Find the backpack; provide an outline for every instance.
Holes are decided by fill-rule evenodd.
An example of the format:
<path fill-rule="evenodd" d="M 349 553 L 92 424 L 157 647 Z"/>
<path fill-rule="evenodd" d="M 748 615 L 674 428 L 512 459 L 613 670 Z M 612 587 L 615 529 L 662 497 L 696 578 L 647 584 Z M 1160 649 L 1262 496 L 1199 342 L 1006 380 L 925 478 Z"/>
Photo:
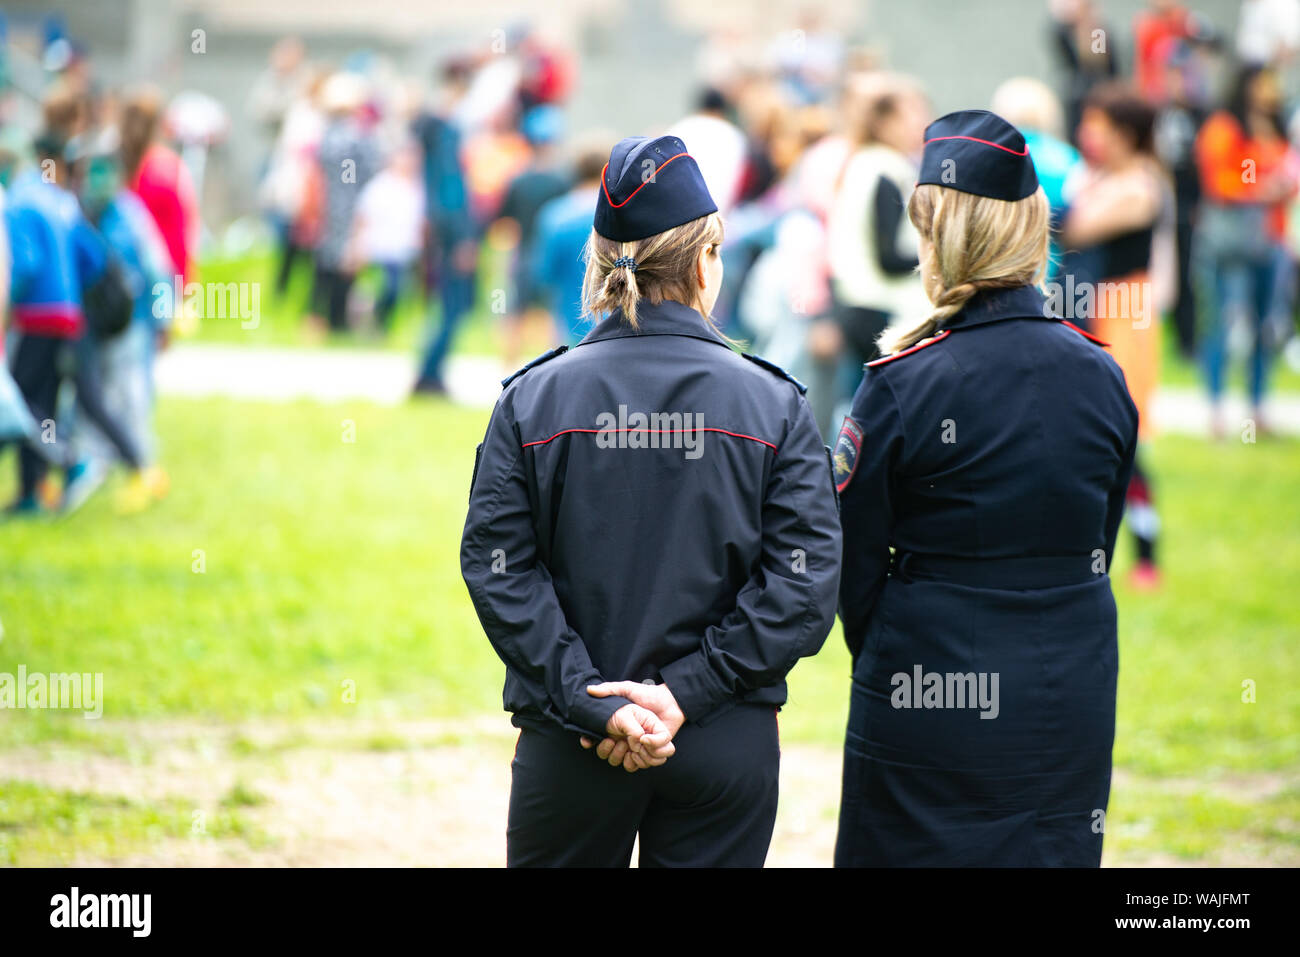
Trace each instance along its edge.
<path fill-rule="evenodd" d="M 133 300 L 126 278 L 120 266 L 110 258 L 99 277 L 83 291 L 83 310 L 89 331 L 97 338 L 108 339 L 121 334 L 128 326 L 132 318 Z"/>

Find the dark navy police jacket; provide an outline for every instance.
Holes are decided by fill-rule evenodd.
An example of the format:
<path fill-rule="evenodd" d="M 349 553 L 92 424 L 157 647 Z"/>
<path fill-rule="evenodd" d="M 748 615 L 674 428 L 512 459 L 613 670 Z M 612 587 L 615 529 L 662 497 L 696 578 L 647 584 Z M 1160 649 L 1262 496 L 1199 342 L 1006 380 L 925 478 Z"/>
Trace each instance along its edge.
<path fill-rule="evenodd" d="M 979 293 L 937 336 L 904 352 L 870 363 L 833 450 L 837 489 L 842 497 L 845 544 L 841 615 L 849 648 L 856 658 L 891 567 L 906 579 L 909 561 L 924 576 L 927 560 L 936 577 L 979 587 L 1035 588 L 1105 576 L 1113 553 L 1137 441 L 1137 413 L 1119 367 L 1097 339 L 1047 314 L 1043 295 L 1033 286 Z"/>
<path fill-rule="evenodd" d="M 841 537 L 830 465 L 801 385 L 776 367 L 735 353 L 693 308 L 667 301 L 638 304 L 639 331 L 631 329 L 617 313 L 599 322 L 578 346 L 549 353 L 506 380 L 477 456 L 461 550 L 462 572 L 484 630 L 507 668 L 503 703 L 518 725 L 559 726 L 603 737 L 607 720 L 627 700 L 591 698 L 585 686 L 605 680 L 664 681 L 691 722 L 704 722 L 740 701 L 780 706 L 786 699 L 785 676 L 799 658 L 818 652 L 834 620 L 841 553 Z"/>

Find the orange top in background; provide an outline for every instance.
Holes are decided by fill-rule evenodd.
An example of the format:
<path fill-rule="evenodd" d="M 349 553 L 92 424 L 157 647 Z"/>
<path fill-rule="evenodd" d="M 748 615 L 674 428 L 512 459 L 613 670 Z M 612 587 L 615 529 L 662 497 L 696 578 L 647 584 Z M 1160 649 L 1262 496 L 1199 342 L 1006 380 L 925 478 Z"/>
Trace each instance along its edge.
<path fill-rule="evenodd" d="M 1228 111 L 1218 111 L 1207 120 L 1197 138 L 1195 152 L 1203 190 L 1210 200 L 1222 203 L 1261 203 L 1260 186 L 1276 176 L 1294 174 L 1294 160 L 1284 139 L 1266 141 L 1248 137 L 1235 116 Z M 1269 211 L 1268 222 L 1271 236 L 1281 239 L 1285 233 L 1285 203 L 1275 202 Z"/>

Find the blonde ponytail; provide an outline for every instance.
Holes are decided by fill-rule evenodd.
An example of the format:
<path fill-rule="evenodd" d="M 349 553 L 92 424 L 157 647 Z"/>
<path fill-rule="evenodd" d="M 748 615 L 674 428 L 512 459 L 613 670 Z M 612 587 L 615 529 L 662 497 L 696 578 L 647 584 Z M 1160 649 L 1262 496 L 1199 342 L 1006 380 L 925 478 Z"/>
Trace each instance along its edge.
<path fill-rule="evenodd" d="M 696 280 L 696 261 L 702 247 L 720 244 L 723 238 L 723 225 L 719 214 L 713 213 L 658 234 L 630 242 L 612 240 L 592 231 L 585 250 L 586 268 L 582 293 L 584 313 L 601 316 L 618 311 L 632 328 L 637 328 L 637 306 L 642 299 L 656 305 L 668 298 L 693 307 L 698 299 Z"/>
<path fill-rule="evenodd" d="M 920 269 L 934 310 L 919 322 L 905 318 L 885 330 L 877 341 L 882 354 L 896 353 L 938 333 L 980 290 L 1010 288 L 1042 281 L 1048 258 L 1050 211 L 1043 189 L 1017 202 L 994 199 L 931 184 L 921 184 L 913 192 L 908 205 L 909 217 L 923 239 Z"/>
<path fill-rule="evenodd" d="M 636 306 L 641 294 L 637 279 L 637 271 L 640 267 L 640 263 L 632 264 L 635 243 L 620 243 L 620 254 L 610 266 L 604 277 L 601 287 L 595 298 L 611 311 L 615 308 L 620 309 L 631 326 L 637 327 Z"/>

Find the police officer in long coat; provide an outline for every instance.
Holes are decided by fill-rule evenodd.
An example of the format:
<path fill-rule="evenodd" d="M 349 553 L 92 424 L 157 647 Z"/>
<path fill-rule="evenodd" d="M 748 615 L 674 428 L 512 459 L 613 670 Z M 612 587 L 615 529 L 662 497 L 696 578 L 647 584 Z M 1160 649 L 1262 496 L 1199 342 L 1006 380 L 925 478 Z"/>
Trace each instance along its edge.
<path fill-rule="evenodd" d="M 829 461 L 801 385 L 772 364 L 735 352 L 707 318 L 720 284 L 722 225 L 694 160 L 677 137 L 626 138 L 616 146 L 604 171 L 589 249 L 585 304 L 600 320 L 578 346 L 549 353 L 506 380 L 477 457 L 461 553 L 463 575 L 484 629 L 506 667 L 504 704 L 521 730 L 513 765 L 506 855 L 510 865 L 626 866 L 639 833 L 641 865 L 762 865 L 775 818 L 779 756 L 776 712 L 786 700 L 785 676 L 799 659 L 819 650 L 834 620 L 842 543 Z"/>
<path fill-rule="evenodd" d="M 854 664 L 836 865 L 1051 865 L 1096 866 L 1100 860 L 1111 771 L 1117 668 L 1117 618 L 1108 575 L 1137 439 L 1137 414 L 1120 371 L 1103 344 L 1058 318 L 1038 287 L 1047 253 L 1048 210 L 1022 135 L 991 112 L 967 111 L 944 116 L 928 127 L 920 177 L 908 210 L 921 238 L 921 269 L 935 312 L 886 331 L 881 358 L 869 364 L 833 450 L 845 534 L 840 616 Z"/>

